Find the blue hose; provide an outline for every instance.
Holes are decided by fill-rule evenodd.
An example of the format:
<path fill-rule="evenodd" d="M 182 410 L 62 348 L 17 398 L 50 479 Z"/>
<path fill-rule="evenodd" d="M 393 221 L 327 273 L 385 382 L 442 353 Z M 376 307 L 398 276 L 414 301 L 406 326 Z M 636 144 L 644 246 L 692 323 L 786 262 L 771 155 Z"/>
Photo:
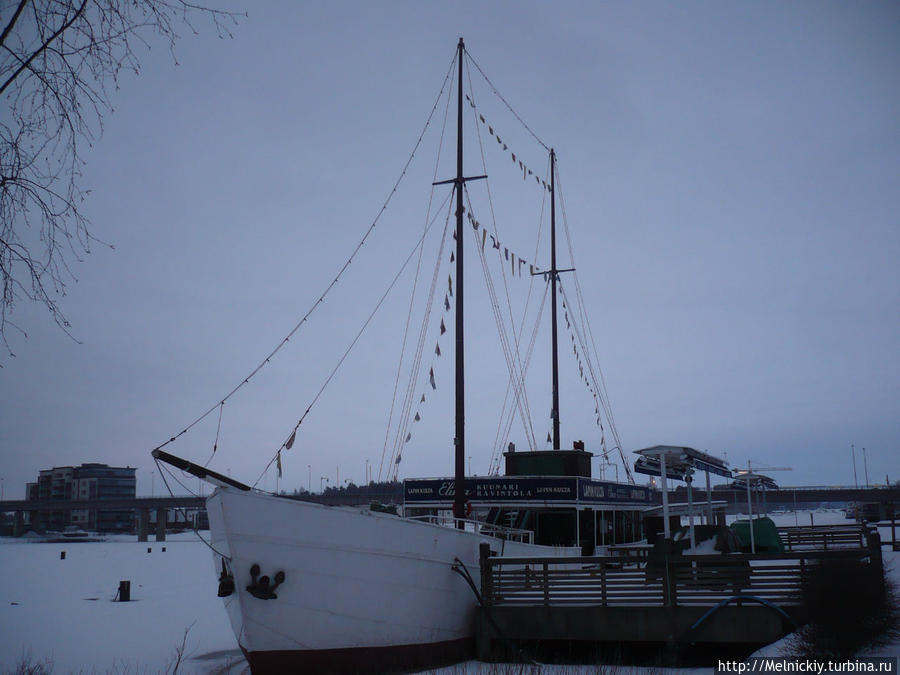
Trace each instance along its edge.
<path fill-rule="evenodd" d="M 709 617 L 723 607 L 736 600 L 752 600 L 775 610 L 788 620 L 795 629 L 799 627 L 795 620 L 780 607 L 764 599 L 757 596 L 743 594 L 739 594 L 729 598 L 719 603 L 710 609 L 705 613 L 690 627 L 689 632 L 695 629 L 699 626 Z"/>

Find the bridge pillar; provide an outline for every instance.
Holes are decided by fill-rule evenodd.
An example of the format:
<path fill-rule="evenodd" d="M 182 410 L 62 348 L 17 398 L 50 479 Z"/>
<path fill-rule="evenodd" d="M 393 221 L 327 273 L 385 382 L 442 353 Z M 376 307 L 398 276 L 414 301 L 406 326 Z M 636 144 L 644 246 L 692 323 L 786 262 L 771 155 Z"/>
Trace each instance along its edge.
<path fill-rule="evenodd" d="M 138 521 L 138 542 L 147 542 L 149 533 L 149 509 L 142 508 L 137 511 Z"/>
<path fill-rule="evenodd" d="M 163 508 L 158 508 L 157 511 L 156 536 L 156 541 L 165 541 L 167 520 L 167 509 Z"/>
<path fill-rule="evenodd" d="M 24 513 L 21 511 L 16 511 L 14 517 L 13 537 L 21 537 L 25 533 L 24 522 Z"/>

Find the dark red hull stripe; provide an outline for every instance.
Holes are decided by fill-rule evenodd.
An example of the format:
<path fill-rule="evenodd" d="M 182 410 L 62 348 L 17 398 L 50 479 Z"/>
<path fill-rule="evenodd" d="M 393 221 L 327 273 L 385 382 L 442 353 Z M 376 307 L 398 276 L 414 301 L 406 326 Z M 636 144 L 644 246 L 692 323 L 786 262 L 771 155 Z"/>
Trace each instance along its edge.
<path fill-rule="evenodd" d="M 268 675 L 290 673 L 341 674 L 374 673 L 401 673 L 450 665 L 474 658 L 475 650 L 474 637 L 457 640 L 424 644 L 315 650 L 289 650 L 244 652 L 253 675 Z"/>

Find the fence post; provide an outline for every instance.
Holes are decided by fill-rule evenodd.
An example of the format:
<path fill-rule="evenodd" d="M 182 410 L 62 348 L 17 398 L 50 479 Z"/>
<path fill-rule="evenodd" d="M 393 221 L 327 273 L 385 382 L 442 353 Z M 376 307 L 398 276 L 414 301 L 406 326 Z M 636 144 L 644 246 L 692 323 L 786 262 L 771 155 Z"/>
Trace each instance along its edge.
<path fill-rule="evenodd" d="M 608 602 L 608 596 L 607 583 L 608 583 L 606 567 L 605 563 L 600 563 L 601 592 L 601 601 L 603 606 L 607 606 Z"/>
<path fill-rule="evenodd" d="M 479 548 L 482 599 L 485 606 L 493 605 L 493 590 L 491 564 L 490 558 L 491 554 L 489 543 L 480 543 Z"/>
<path fill-rule="evenodd" d="M 549 580 L 549 574 L 548 563 L 544 561 L 543 566 L 543 578 L 544 600 L 544 605 L 550 605 Z"/>
<path fill-rule="evenodd" d="M 664 564 L 663 571 L 663 598 L 665 607 L 673 607 L 677 605 L 677 598 L 676 585 L 677 587 L 676 575 L 671 557 L 667 554 L 663 560 Z"/>
<path fill-rule="evenodd" d="M 884 573 L 880 535 L 876 527 L 868 532 L 868 545 L 871 564 L 876 565 L 876 568 L 883 578 Z"/>

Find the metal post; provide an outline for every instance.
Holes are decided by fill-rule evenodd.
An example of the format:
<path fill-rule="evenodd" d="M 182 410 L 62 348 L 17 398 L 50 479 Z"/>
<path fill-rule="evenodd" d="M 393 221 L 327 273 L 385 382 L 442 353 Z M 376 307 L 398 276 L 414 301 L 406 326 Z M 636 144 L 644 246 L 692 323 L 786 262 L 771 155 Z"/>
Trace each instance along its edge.
<path fill-rule="evenodd" d="M 713 525 L 713 514 L 711 494 L 710 477 L 708 469 L 705 473 L 706 481 L 707 503 L 707 525 Z"/>
<path fill-rule="evenodd" d="M 866 480 L 865 486 L 867 489 L 870 485 L 867 466 L 867 460 L 866 449 L 864 446 L 862 449 L 864 462 L 865 482 Z"/>
<path fill-rule="evenodd" d="M 576 532 L 575 543 L 578 548 L 581 544 L 580 539 L 580 510 L 576 503 L 575 514 L 575 526 Z"/>
<path fill-rule="evenodd" d="M 660 455 L 661 471 L 661 478 L 662 498 L 664 525 L 664 535 L 667 540 L 671 537 L 669 519 L 669 507 L 667 487 L 667 477 L 666 456 L 664 453 Z"/>
<path fill-rule="evenodd" d="M 689 521 L 690 543 L 692 550 L 696 545 L 694 523 L 692 492 L 692 470 L 688 469 L 685 475 L 685 481 L 687 485 L 688 508 L 689 512 Z"/>
<path fill-rule="evenodd" d="M 751 463 L 748 459 L 748 471 L 746 477 L 748 508 L 748 520 L 750 532 L 751 546 L 751 552 L 755 554 L 755 536 L 753 528 L 753 521 L 752 502 L 750 485 Z"/>

